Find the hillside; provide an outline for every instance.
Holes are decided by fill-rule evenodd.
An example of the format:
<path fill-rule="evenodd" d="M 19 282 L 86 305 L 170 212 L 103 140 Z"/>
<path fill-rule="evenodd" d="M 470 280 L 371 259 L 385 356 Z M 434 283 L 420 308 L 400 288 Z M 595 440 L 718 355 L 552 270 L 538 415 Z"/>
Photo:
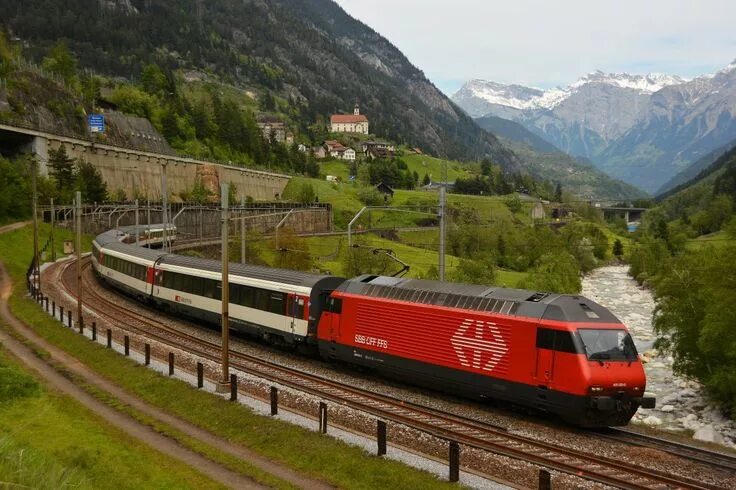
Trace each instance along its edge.
<path fill-rule="evenodd" d="M 646 193 L 635 186 L 609 176 L 589 163 L 584 163 L 560 151 L 552 152 L 545 152 L 537 151 L 523 144 L 509 140 L 501 139 L 519 158 L 532 175 L 545 178 L 552 182 L 560 183 L 564 190 L 577 197 L 604 200 L 627 200 L 638 199 L 646 197 Z"/>
<path fill-rule="evenodd" d="M 528 130 L 522 125 L 513 121 L 499 117 L 489 115 L 476 119 L 476 123 L 482 128 L 500 137 L 513 141 L 521 143 L 536 151 L 548 153 L 560 152 L 559 148 L 536 134 Z"/>
<path fill-rule="evenodd" d="M 256 93 L 260 100 L 275 97 L 296 107 L 295 121 L 302 129 L 332 113 L 349 111 L 357 100 L 371 123 L 371 132 L 385 138 L 419 147 L 434 154 L 467 161 L 489 157 L 508 171 L 516 172 L 522 170 L 515 156 L 503 147 L 494 136 L 482 130 L 444 95 L 389 42 L 368 27 L 352 18 L 331 0 L 278 0 L 267 2 L 258 0 L 205 2 L 193 0 L 165 0 L 154 2 L 143 0 L 11 0 L 0 3 L 0 20 L 32 58 L 39 62 L 56 42 L 63 39 L 79 60 L 80 67 L 110 76 L 138 79 L 147 63 L 156 63 L 169 71 L 177 71 L 190 79 L 215 79 Z"/>
<path fill-rule="evenodd" d="M 637 199 L 645 196 L 644 192 L 633 186 L 609 176 L 589 163 L 573 158 L 539 136 L 528 130 L 521 124 L 495 116 L 486 116 L 475 120 L 481 127 L 493 133 L 516 154 L 531 174 L 539 178 L 561 183 L 569 193 L 579 196 L 618 200 Z"/>
<path fill-rule="evenodd" d="M 657 195 L 662 196 L 671 194 L 674 189 L 683 187 L 697 179 L 700 174 L 704 172 L 720 157 L 730 149 L 736 147 L 736 139 L 730 143 L 711 152 L 696 161 L 688 167 L 677 174 L 667 182 L 657 191 Z"/>

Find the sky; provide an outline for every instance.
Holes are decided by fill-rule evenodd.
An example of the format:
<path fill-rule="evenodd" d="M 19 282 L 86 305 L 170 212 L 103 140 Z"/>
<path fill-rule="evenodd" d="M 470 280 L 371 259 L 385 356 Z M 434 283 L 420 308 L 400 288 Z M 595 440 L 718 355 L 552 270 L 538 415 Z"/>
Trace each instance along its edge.
<path fill-rule="evenodd" d="M 647 73 L 654 72 L 674 74 L 689 78 L 718 70 L 736 59 L 736 0 L 336 0 L 349 14 L 367 24 L 394 44 L 445 93 L 452 94 L 467 80 L 479 78 L 504 83 L 513 83 L 544 88 L 568 85 L 584 75 L 598 69 L 608 72 Z"/>

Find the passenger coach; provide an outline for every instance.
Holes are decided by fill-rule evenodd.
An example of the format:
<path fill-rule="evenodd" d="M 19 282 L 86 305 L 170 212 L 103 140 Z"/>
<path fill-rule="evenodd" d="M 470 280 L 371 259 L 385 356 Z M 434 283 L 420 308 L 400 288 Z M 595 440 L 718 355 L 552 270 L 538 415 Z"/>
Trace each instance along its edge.
<path fill-rule="evenodd" d="M 262 338 L 271 342 L 302 343 L 316 335 L 316 323 L 328 295 L 345 279 L 294 271 L 239 264 L 230 264 L 229 274 L 230 292 L 229 314 L 231 328 Z M 219 261 L 173 255 L 166 255 L 155 266 L 152 299 L 166 308 L 214 324 L 220 323 L 222 289 L 221 280 L 221 265 Z"/>

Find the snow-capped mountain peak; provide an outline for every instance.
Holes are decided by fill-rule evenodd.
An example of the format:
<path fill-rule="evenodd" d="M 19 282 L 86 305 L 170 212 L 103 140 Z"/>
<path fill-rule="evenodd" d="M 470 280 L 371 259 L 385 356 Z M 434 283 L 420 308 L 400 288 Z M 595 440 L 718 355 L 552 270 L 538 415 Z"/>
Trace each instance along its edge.
<path fill-rule="evenodd" d="M 615 74 L 617 73 L 605 73 L 599 70 L 583 77 L 569 86 L 573 89 L 578 88 L 590 83 L 601 83 L 623 88 L 627 88 L 639 91 L 645 93 L 654 93 L 669 85 L 683 84 L 686 80 L 678 76 L 655 73 L 644 75 L 635 75 L 627 73 Z"/>
<path fill-rule="evenodd" d="M 667 86 L 685 83 L 687 80 L 677 76 L 655 73 L 644 75 L 605 73 L 599 70 L 582 77 L 567 87 L 549 89 L 545 90 L 513 84 L 508 85 L 477 79 L 467 83 L 452 97 L 475 97 L 481 99 L 490 104 L 499 105 L 521 110 L 536 109 L 552 109 L 568 98 L 577 91 L 590 84 L 603 84 L 615 87 L 634 90 L 641 93 L 651 94 L 658 91 Z"/>

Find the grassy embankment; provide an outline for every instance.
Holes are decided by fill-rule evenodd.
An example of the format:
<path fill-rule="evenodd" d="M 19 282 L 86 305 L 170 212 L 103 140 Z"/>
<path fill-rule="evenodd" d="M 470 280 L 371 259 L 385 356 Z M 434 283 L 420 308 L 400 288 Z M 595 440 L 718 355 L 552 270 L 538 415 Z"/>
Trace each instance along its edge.
<path fill-rule="evenodd" d="M 68 352 L 99 373 L 150 403 L 233 442 L 241 444 L 274 461 L 280 462 L 305 474 L 347 488 L 401 487 L 408 488 L 433 488 L 448 486 L 433 476 L 393 461 L 370 456 L 360 449 L 307 430 L 266 417 L 255 415 L 245 407 L 194 389 L 180 381 L 162 376 L 108 350 L 64 328 L 40 310 L 35 302 L 26 297 L 24 275 L 28 263 L 31 238 L 30 228 L 26 228 L 0 236 L 0 251 L 14 282 L 14 291 L 9 303 L 15 315 L 30 325 L 44 338 Z M 125 475 L 133 472 L 146 478 L 147 468 L 128 465 L 124 459 L 105 469 L 104 480 L 96 480 L 100 474 L 94 468 L 97 462 L 107 457 L 99 439 L 85 438 L 69 442 L 75 447 L 84 448 L 90 459 L 77 461 L 73 458 L 74 451 L 55 452 L 53 441 L 40 435 L 36 450 L 63 472 L 79 474 L 94 481 L 119 482 L 118 487 L 126 487 Z M 105 401 L 176 439 L 182 444 L 251 477 L 272 486 L 283 487 L 283 483 L 242 461 L 236 461 L 214 448 L 206 447 L 169 427 L 150 420 L 127 407 L 118 406 L 115 400 Z M 180 472 L 162 465 L 160 458 L 149 455 L 137 445 L 135 451 L 151 457 L 140 458 L 141 464 L 157 465 L 162 473 L 186 480 L 190 474 L 183 467 Z M 4 421 L 32 434 L 36 432 L 32 425 L 24 429 L 11 418 L 1 416 Z M 113 438 L 108 445 L 115 447 L 115 441 L 124 441 L 122 436 Z M 163 487 L 180 487 L 178 479 Z M 193 486 L 199 487 L 196 478 L 192 477 Z M 30 413 L 44 414 L 40 409 Z M 104 401 L 105 395 L 97 393 Z"/>
<path fill-rule="evenodd" d="M 137 440 L 110 426 L 70 397 L 55 393 L 21 368 L 19 363 L 6 355 L 0 345 L 0 451 L 0 485 L 55 489 L 65 487 L 88 488 L 133 488 L 145 486 L 167 488 L 219 488 L 220 486 L 189 467 L 165 455 L 141 445 Z M 15 282 L 14 307 L 35 316 L 39 313 L 34 302 L 23 298 L 23 275 L 30 258 L 32 238 L 28 227 L 19 231 L 0 236 L 0 257 L 6 264 Z M 59 232 L 59 254 L 64 239 L 71 239 L 69 232 Z M 7 326 L 0 320 L 1 327 Z"/>

